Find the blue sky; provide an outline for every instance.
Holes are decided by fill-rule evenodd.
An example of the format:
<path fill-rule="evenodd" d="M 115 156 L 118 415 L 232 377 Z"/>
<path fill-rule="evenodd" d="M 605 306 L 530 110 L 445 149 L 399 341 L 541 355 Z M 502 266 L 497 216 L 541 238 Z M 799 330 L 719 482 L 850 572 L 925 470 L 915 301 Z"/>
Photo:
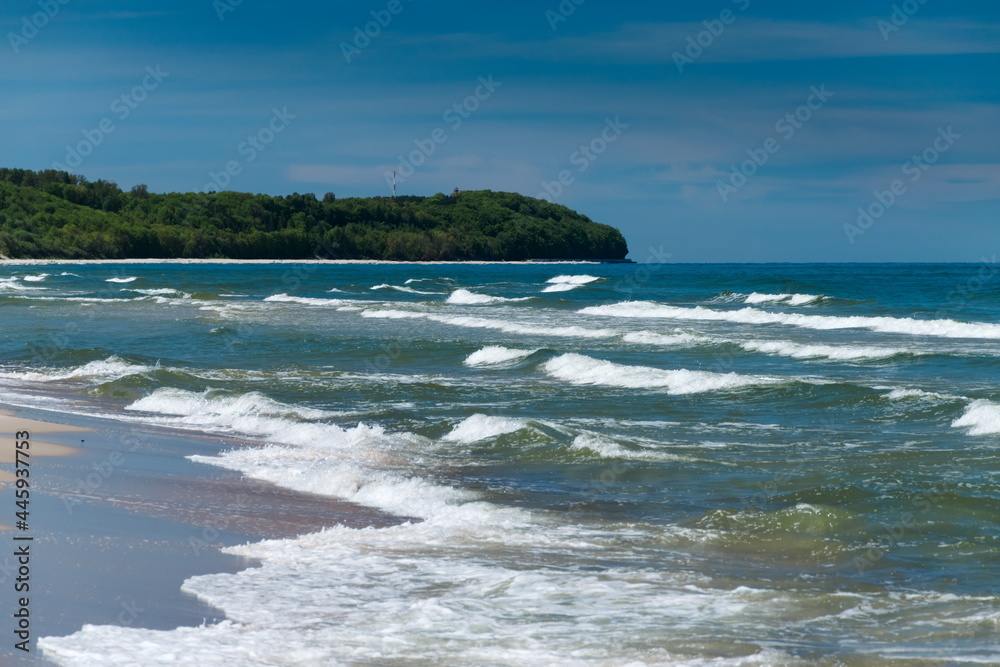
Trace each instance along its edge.
<path fill-rule="evenodd" d="M 215 180 L 229 189 L 277 194 L 333 191 L 340 197 L 390 194 L 385 174 L 397 168 L 399 193 L 428 195 L 457 187 L 541 194 L 623 230 L 635 261 L 669 252 L 672 261 L 981 261 L 1000 252 L 1000 7 L 995 2 L 889 1 L 818 3 L 754 0 L 698 2 L 614 2 L 591 0 L 483 3 L 420 0 L 271 3 L 254 0 L 175 0 L 168 3 L 101 0 L 7 0 L 0 9 L 4 38 L 0 71 L 3 166 L 43 169 L 62 163 L 91 179 L 112 179 L 125 189 L 142 182 L 157 192 L 203 190 Z"/>

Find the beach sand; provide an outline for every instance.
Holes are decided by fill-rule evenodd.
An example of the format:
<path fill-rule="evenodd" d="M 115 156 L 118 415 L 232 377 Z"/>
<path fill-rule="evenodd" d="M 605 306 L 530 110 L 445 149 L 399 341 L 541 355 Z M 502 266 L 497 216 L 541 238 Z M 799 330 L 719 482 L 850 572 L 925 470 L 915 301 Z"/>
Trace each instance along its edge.
<path fill-rule="evenodd" d="M 32 653 L 27 657 L 13 650 L 12 641 L 0 644 L 0 664 L 41 664 L 33 642 L 42 636 L 63 636 L 77 631 L 86 623 L 165 629 L 224 621 L 224 613 L 181 591 L 183 580 L 198 574 L 235 572 L 257 563 L 221 553 L 220 548 L 270 538 L 289 537 L 340 524 L 355 527 L 396 525 L 404 519 L 335 499 L 290 491 L 212 466 L 194 463 L 183 457 L 194 454 L 214 455 L 225 449 L 249 445 L 237 439 L 147 427 L 82 416 L 19 409 L 0 412 L 0 436 L 5 440 L 0 468 L 11 479 L 14 432 L 28 430 L 31 434 L 31 483 L 30 530 L 15 534 L 32 536 L 31 583 Z M 0 594 L 5 609 L 14 602 L 11 581 L 15 571 L 12 555 L 0 555 Z M 12 523 L 16 509 L 10 483 L 1 495 L 0 523 Z"/>

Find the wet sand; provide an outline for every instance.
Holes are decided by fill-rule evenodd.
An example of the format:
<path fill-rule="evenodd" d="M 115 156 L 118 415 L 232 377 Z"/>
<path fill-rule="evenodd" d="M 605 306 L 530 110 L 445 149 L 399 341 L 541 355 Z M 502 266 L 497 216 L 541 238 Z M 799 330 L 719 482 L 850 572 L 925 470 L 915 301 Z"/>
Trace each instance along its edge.
<path fill-rule="evenodd" d="M 164 630 L 224 620 L 224 613 L 179 590 L 184 580 L 198 574 L 235 572 L 257 563 L 219 552 L 222 547 L 266 539 L 295 536 L 338 524 L 355 527 L 396 525 L 405 519 L 328 497 L 298 493 L 183 458 L 193 454 L 214 455 L 223 450 L 248 445 L 237 439 L 146 427 L 86 417 L 17 409 L 0 412 L 0 436 L 5 442 L 0 468 L 11 480 L 14 432 L 29 430 L 31 439 L 31 498 L 29 531 L 0 531 L 0 539 L 9 540 L 13 534 L 32 536 L 31 583 L 32 653 L 28 656 L 14 650 L 11 639 L 0 645 L 0 664 L 46 664 L 33 645 L 38 637 L 71 635 L 85 624 L 115 624 Z M 0 595 L 5 609 L 15 602 L 12 581 L 16 565 L 12 556 L 2 555 L 0 559 Z M 8 480 L 1 492 L 0 523 L 13 523 L 15 510 L 12 486 Z"/>

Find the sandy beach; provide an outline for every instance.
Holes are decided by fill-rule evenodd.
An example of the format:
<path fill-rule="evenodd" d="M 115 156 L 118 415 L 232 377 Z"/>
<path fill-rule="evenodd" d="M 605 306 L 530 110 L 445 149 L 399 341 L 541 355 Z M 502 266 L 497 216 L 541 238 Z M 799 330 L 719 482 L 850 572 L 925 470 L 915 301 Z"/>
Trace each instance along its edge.
<path fill-rule="evenodd" d="M 233 572 L 256 565 L 252 560 L 221 554 L 219 548 L 270 538 L 290 537 L 337 525 L 357 527 L 391 525 L 400 519 L 349 503 L 280 488 L 185 459 L 190 453 L 209 454 L 244 444 L 233 438 L 208 438 L 176 430 L 137 427 L 80 416 L 15 408 L 0 410 L 0 434 L 5 444 L 0 451 L 0 471 L 8 500 L 1 523 L 13 523 L 15 508 L 11 486 L 14 456 L 14 432 L 30 432 L 32 481 L 29 532 L 32 537 L 31 585 L 32 649 L 28 656 L 14 651 L 9 641 L 0 646 L 0 664 L 40 664 L 42 660 L 33 643 L 40 637 L 68 635 L 87 624 L 108 624 L 164 630 L 224 620 L 222 613 L 180 589 L 185 579 L 198 574 Z M 13 575 L 11 557 L 0 559 L 0 581 Z M 14 593 L 4 585 L 4 607 Z"/>

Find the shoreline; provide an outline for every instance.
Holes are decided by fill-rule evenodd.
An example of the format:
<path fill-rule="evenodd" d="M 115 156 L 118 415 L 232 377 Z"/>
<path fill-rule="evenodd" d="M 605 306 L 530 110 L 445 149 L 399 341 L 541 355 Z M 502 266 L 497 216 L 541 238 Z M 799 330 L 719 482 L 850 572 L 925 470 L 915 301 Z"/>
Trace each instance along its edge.
<path fill-rule="evenodd" d="M 394 526 L 409 520 L 334 498 L 296 492 L 264 482 L 244 479 L 239 473 L 188 460 L 190 454 L 214 455 L 233 447 L 263 445 L 238 438 L 121 422 L 112 419 L 0 404 L 0 436 L 12 445 L 14 432 L 31 427 L 31 483 L 30 512 L 31 560 L 31 665 L 45 661 L 37 648 L 38 638 L 75 634 L 85 625 L 109 625 L 166 630 L 226 620 L 225 612 L 180 589 L 184 581 L 195 575 L 237 572 L 260 565 L 257 561 L 220 552 L 225 547 L 312 533 L 338 524 L 357 528 Z M 0 484 L 5 503 L 0 525 L 14 521 L 13 484 Z M 18 664 L 25 656 L 13 650 L 12 641 L 0 644 L 0 664 Z M 0 596 L 5 608 L 15 603 L 13 587 L 5 585 Z M 14 470 L 12 464 L 2 457 L 0 471 Z M 13 531 L 3 530 L 0 534 L 10 540 Z"/>

